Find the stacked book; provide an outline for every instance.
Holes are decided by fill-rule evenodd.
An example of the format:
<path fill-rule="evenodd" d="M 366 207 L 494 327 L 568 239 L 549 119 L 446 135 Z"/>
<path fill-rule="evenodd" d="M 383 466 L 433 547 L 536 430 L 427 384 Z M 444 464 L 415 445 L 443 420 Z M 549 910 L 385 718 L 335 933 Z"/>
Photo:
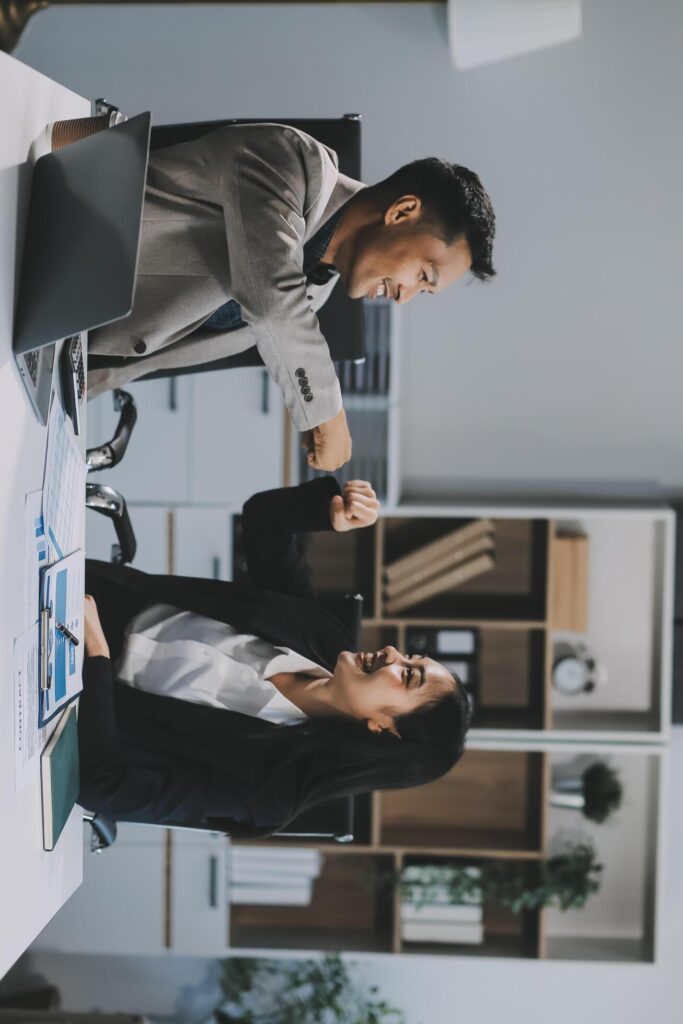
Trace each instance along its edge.
<path fill-rule="evenodd" d="M 479 895 L 465 896 L 453 903 L 453 895 L 447 882 L 433 882 L 424 888 L 418 883 L 405 886 L 411 879 L 411 871 L 419 879 L 421 869 L 408 867 L 403 872 L 404 887 L 400 907 L 401 939 L 405 942 L 456 944 L 480 944 L 484 941 L 483 908 Z M 467 868 L 467 873 L 475 877 L 479 874 L 479 868 Z"/>
<path fill-rule="evenodd" d="M 256 846 L 232 846 L 230 850 L 229 899 L 231 904 L 262 905 L 307 906 L 312 900 L 314 880 L 319 876 L 322 865 L 322 856 L 318 850 L 296 848 L 278 849 Z"/>
<path fill-rule="evenodd" d="M 456 528 L 444 536 L 415 550 L 386 566 L 384 577 L 384 608 L 387 615 L 395 614 L 458 587 L 492 569 L 495 564 L 495 523 L 489 519 L 478 519 Z"/>

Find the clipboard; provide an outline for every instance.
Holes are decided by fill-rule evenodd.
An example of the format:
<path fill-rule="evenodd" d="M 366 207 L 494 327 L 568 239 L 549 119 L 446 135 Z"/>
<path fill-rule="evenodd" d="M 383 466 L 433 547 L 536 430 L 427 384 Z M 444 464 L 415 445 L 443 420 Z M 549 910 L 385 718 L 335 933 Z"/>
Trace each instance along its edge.
<path fill-rule="evenodd" d="M 81 549 L 41 570 L 40 583 L 39 678 L 39 727 L 45 725 L 77 697 L 82 690 L 82 673 L 84 654 L 84 586 L 85 554 Z"/>

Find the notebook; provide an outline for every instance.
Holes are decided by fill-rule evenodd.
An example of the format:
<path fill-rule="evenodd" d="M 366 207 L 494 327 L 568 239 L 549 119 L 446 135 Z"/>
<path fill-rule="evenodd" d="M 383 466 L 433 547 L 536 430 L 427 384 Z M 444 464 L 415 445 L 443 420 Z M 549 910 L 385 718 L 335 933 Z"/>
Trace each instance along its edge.
<path fill-rule="evenodd" d="M 70 706 L 65 709 L 50 739 L 41 755 L 42 807 L 43 815 L 43 846 L 46 851 L 54 849 L 73 808 L 77 800 L 79 789 L 79 769 L 77 723 L 77 715 L 75 706 Z"/>

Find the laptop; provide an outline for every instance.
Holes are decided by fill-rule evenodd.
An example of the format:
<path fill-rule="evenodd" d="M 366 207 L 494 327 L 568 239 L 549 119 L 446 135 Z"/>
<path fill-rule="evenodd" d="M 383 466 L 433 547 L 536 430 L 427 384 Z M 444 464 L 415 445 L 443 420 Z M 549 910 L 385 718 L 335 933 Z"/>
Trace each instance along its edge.
<path fill-rule="evenodd" d="M 46 424 L 51 394 L 52 372 L 57 342 L 126 317 L 132 311 L 152 115 L 144 113 L 41 157 L 34 166 L 17 304 L 14 321 L 13 352 L 27 392 L 39 420 Z"/>

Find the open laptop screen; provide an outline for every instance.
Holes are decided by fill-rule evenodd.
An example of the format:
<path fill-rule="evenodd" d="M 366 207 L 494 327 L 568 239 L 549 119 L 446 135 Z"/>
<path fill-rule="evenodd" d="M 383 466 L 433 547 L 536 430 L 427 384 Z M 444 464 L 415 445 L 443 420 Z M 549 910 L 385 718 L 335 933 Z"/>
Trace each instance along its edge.
<path fill-rule="evenodd" d="M 20 284 L 14 327 L 14 351 L 25 352 L 128 316 L 132 310 L 148 154 L 151 116 L 145 113 L 39 158 L 34 168 Z"/>

